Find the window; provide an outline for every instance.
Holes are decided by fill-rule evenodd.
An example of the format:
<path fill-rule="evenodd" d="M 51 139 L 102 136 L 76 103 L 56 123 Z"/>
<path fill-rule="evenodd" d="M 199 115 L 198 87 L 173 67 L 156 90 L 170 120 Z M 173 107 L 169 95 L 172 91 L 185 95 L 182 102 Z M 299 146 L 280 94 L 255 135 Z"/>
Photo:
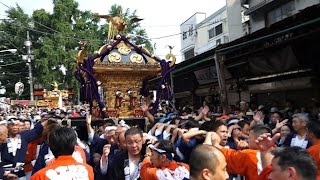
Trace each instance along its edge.
<path fill-rule="evenodd" d="M 209 39 L 213 38 L 215 35 L 214 28 L 212 28 L 208 31 L 209 35 Z"/>
<path fill-rule="evenodd" d="M 194 48 L 193 48 L 189 50 L 184 53 L 184 56 L 185 60 L 189 59 L 193 57 L 194 57 Z"/>
<path fill-rule="evenodd" d="M 214 38 L 212 37 L 218 36 L 218 35 L 223 33 L 222 23 L 212 28 L 208 31 L 209 35 L 209 39 Z"/>
<path fill-rule="evenodd" d="M 223 30 L 222 28 L 222 24 L 219 24 L 219 25 L 215 27 L 215 34 L 216 36 L 220 34 L 222 34 Z"/>
<path fill-rule="evenodd" d="M 183 32 L 183 40 L 187 39 L 187 32 Z"/>

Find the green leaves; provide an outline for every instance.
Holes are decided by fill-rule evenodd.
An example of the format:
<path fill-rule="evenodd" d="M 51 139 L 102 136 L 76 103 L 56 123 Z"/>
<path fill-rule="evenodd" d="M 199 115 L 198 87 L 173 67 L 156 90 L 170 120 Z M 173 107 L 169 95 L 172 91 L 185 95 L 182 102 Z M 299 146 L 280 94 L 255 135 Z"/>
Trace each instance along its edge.
<path fill-rule="evenodd" d="M 54 8 L 52 14 L 42 9 L 34 10 L 31 17 L 26 14 L 18 4 L 13 8 L 7 9 L 8 20 L 5 20 L 0 23 L 0 30 L 5 32 L 0 34 L 0 50 L 5 49 L 19 49 L 16 55 L 5 57 L 0 57 L 4 62 L 0 64 L 0 81 L 7 87 L 7 97 L 16 98 L 14 91 L 14 84 L 20 80 L 25 84 L 25 90 L 20 99 L 29 99 L 28 68 L 20 55 L 26 54 L 27 50 L 24 47 L 24 42 L 26 38 L 27 31 L 29 31 L 32 44 L 32 53 L 36 59 L 32 61 L 34 84 L 42 84 L 44 88 L 51 89 L 51 83 L 55 81 L 62 83 L 59 87 L 62 89 L 79 87 L 73 75 L 74 68 L 76 63 L 74 59 L 78 51 L 79 41 L 84 40 L 90 43 L 88 49 L 91 54 L 103 45 L 107 37 L 108 23 L 102 24 L 99 19 L 93 16 L 94 12 L 88 11 L 82 11 L 78 9 L 78 3 L 74 0 L 53 0 Z M 110 15 L 118 16 L 122 13 L 124 18 L 127 20 L 135 16 L 137 11 L 131 11 L 128 7 L 124 12 L 121 6 L 115 4 L 110 7 Z M 129 24 L 126 33 L 130 33 L 145 37 L 147 37 L 146 31 L 142 28 L 138 22 L 133 24 Z M 148 47 L 150 45 L 152 53 L 152 47 L 150 42 L 144 38 L 134 37 L 131 39 L 137 44 L 144 44 Z M 67 71 L 65 77 L 59 69 L 63 64 Z M 1 66 L 2 64 L 21 62 L 12 66 Z M 75 94 L 78 89 L 73 89 Z M 13 72 L 19 74 L 12 74 Z"/>

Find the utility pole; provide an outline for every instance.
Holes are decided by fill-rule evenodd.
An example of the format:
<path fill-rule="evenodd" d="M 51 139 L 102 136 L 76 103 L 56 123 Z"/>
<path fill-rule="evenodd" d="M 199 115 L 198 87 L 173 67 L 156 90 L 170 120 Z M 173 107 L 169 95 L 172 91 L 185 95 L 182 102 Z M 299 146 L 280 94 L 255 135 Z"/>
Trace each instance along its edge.
<path fill-rule="evenodd" d="M 31 43 L 29 35 L 29 31 L 27 31 L 27 39 L 28 40 L 24 41 L 24 44 L 27 48 L 27 55 L 23 55 L 23 60 L 26 60 L 28 65 L 29 73 L 29 77 L 30 93 L 30 100 L 33 101 L 34 101 L 33 90 L 33 82 L 32 69 L 32 65 L 31 63 L 34 58 L 33 54 L 32 56 L 31 53 L 31 47 L 32 43 Z"/>
<path fill-rule="evenodd" d="M 227 113 L 226 112 L 228 105 L 228 94 L 226 86 L 225 76 L 224 69 L 224 60 L 225 56 L 220 54 L 215 53 L 215 55 L 214 57 L 217 74 L 219 87 L 220 91 L 221 104 L 223 109 L 223 113 Z"/>

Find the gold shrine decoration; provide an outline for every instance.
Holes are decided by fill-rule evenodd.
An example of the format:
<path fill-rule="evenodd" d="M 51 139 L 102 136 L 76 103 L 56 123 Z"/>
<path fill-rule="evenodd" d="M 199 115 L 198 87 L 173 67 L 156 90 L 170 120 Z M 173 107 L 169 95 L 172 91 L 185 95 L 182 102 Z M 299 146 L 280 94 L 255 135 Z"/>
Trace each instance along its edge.
<path fill-rule="evenodd" d="M 142 19 L 137 17 L 133 17 L 126 21 L 124 18 L 124 14 L 122 14 L 122 9 L 120 9 L 120 12 L 118 16 L 104 15 L 95 14 L 96 17 L 106 19 L 109 23 L 108 35 L 108 39 L 109 41 L 113 39 L 114 37 L 115 36 L 122 33 L 127 27 L 130 24 L 141 21 Z"/>
<path fill-rule="evenodd" d="M 173 46 L 168 45 L 169 50 L 169 54 L 166 55 L 165 58 L 167 61 L 171 61 L 170 62 L 169 66 L 171 67 L 175 64 L 176 60 L 176 58 L 172 53 L 172 49 L 175 47 Z"/>
<path fill-rule="evenodd" d="M 59 107 L 59 98 L 64 99 L 68 98 L 69 95 L 68 90 L 59 90 L 58 88 L 59 84 L 55 81 L 51 84 L 54 88 L 53 90 L 49 91 L 48 92 L 45 88 L 43 96 L 45 98 L 45 102 L 49 102 L 51 103 L 47 103 L 47 106 L 55 108 Z"/>
<path fill-rule="evenodd" d="M 121 118 L 130 117 L 134 117 L 136 111 L 140 110 L 140 105 L 139 103 L 140 97 L 139 93 L 145 74 L 137 74 L 137 72 L 128 72 L 130 71 L 125 72 L 109 72 L 107 76 L 105 73 L 97 74 L 96 78 L 105 83 L 102 84 L 105 91 L 105 98 L 106 106 L 108 109 L 109 116 L 114 117 L 116 116 Z"/>
<path fill-rule="evenodd" d="M 170 53 L 166 55 L 165 58 L 168 62 L 169 61 L 171 60 L 170 64 L 168 65 L 171 67 L 175 64 L 176 60 L 176 57 L 172 54 Z"/>
<path fill-rule="evenodd" d="M 88 56 L 88 53 L 86 49 L 88 43 L 84 41 L 80 41 L 80 46 L 79 48 L 80 50 L 75 58 L 75 60 L 78 62 L 76 63 L 83 64 L 85 60 Z"/>
<path fill-rule="evenodd" d="M 151 77 L 161 72 L 161 67 L 157 64 L 119 63 L 108 63 L 106 64 L 97 64 L 93 67 L 95 74 L 96 79 L 102 82 L 102 86 L 104 90 L 104 100 L 106 104 L 108 115 L 111 117 L 118 117 L 123 118 L 134 117 L 141 116 L 140 101 L 141 96 L 139 93 L 142 85 L 142 81 L 147 77 Z"/>
<path fill-rule="evenodd" d="M 99 112 L 108 112 L 109 117 L 122 117 L 124 118 L 139 117 L 143 116 L 140 106 L 140 102 L 142 97 L 139 93 L 141 89 L 147 87 L 142 86 L 145 79 L 153 78 L 161 73 L 161 68 L 160 63 L 162 60 L 154 55 L 150 54 L 148 50 L 140 46 L 133 44 L 123 33 L 129 24 L 143 20 L 136 17 L 126 20 L 121 12 L 118 16 L 104 15 L 94 15 L 97 17 L 107 19 L 109 23 L 108 39 L 107 43 L 100 48 L 98 52 L 95 52 L 97 58 L 94 61 L 94 65 L 88 67 L 82 64 L 81 65 L 83 59 L 89 55 L 86 53 L 85 48 L 80 49 L 77 57 L 78 67 L 77 72 L 80 77 L 85 80 L 85 84 L 81 81 L 82 88 L 87 86 L 86 82 L 92 78 L 88 76 L 83 69 L 86 69 L 93 73 L 94 78 L 90 83 L 95 83 L 96 80 L 103 83 L 99 84 L 97 90 L 91 89 L 99 94 L 99 98 L 95 98 L 92 102 L 92 107 L 93 117 L 103 117 Z M 171 52 L 173 47 L 169 45 L 170 53 L 165 56 L 165 60 L 169 63 L 170 67 L 174 65 L 176 61 L 176 57 Z M 105 107 L 101 104 L 105 103 Z M 162 70 L 167 72 L 167 69 Z"/>
<path fill-rule="evenodd" d="M 122 59 L 120 54 L 116 52 L 111 52 L 108 56 L 109 61 L 112 62 L 118 63 L 121 62 L 121 58 Z"/>
<path fill-rule="evenodd" d="M 130 56 L 130 61 L 133 63 L 138 63 L 139 64 L 143 62 L 143 58 L 142 55 L 135 53 Z"/>
<path fill-rule="evenodd" d="M 122 41 L 117 45 L 118 50 L 121 54 L 126 55 L 130 54 L 131 50 L 131 49 L 127 44 Z"/>

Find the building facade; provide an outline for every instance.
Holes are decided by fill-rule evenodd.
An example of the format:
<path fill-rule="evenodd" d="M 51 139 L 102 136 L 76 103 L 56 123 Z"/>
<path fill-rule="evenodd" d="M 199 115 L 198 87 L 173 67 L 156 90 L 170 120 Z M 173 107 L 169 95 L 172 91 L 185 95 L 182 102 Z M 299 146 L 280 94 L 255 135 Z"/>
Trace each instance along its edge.
<path fill-rule="evenodd" d="M 173 73 L 178 81 L 193 80 L 191 89 L 182 89 L 174 79 L 176 86 L 174 92 L 184 96 L 193 96 L 185 99 L 201 101 L 208 96 L 219 94 L 223 91 L 217 82 L 215 58 L 219 56 L 224 58 L 217 60 L 223 64 L 225 80 L 225 91 L 228 96 L 227 100 L 229 104 L 235 104 L 240 101 L 250 101 L 255 103 L 268 105 L 277 104 L 283 105 L 286 100 L 294 100 L 301 105 L 305 105 L 316 100 L 320 102 L 319 85 L 315 82 L 319 82 L 320 66 L 316 59 L 320 57 L 317 47 L 317 39 L 319 39 L 320 9 L 320 0 L 286 0 L 282 1 L 270 0 L 227 0 L 225 6 L 196 25 L 196 40 L 193 39 L 194 55 L 191 59 L 185 58 L 185 62 L 181 63 Z M 182 48 L 185 42 L 182 37 Z M 186 48 L 180 51 L 185 54 Z"/>
<path fill-rule="evenodd" d="M 195 56 L 195 46 L 197 39 L 197 30 L 196 28 L 197 24 L 198 24 L 206 18 L 206 14 L 205 13 L 197 12 L 185 21 L 180 25 L 180 32 L 182 33 L 181 38 L 181 53 L 183 54 L 182 59 L 182 61 L 189 59 Z"/>
<path fill-rule="evenodd" d="M 319 83 L 319 64 L 317 60 L 319 57 L 319 53 L 317 49 L 319 36 L 320 18 L 320 4 L 319 0 L 287 0 L 283 1 L 263 0 L 245 0 L 240 3 L 248 8 L 244 13 L 249 16 L 250 22 L 250 33 L 246 36 L 235 40 L 216 49 L 216 52 L 224 57 L 224 64 L 227 70 L 231 73 L 233 78 L 238 80 L 245 90 L 239 93 L 250 92 L 250 101 L 258 104 L 262 104 L 271 106 L 275 104 L 283 107 L 288 99 L 304 107 L 310 106 L 311 103 L 319 102 L 320 95 L 318 81 Z"/>
<path fill-rule="evenodd" d="M 181 25 L 181 53 L 184 55 L 183 60 L 172 73 L 174 85 L 174 92 L 177 101 L 189 101 L 186 103 L 199 104 L 205 99 L 219 104 L 219 93 L 218 80 L 214 57 L 214 49 L 218 46 L 238 38 L 247 34 L 248 30 L 247 25 L 248 21 L 248 17 L 244 15 L 245 7 L 241 6 L 241 3 L 236 0 L 228 0 L 225 6 L 221 8 L 206 18 L 203 13 L 197 13 L 189 18 L 183 23 Z M 225 70 L 225 76 L 228 80 L 232 78 L 229 72 Z M 188 85 L 184 82 L 188 80 Z M 200 18 L 203 20 L 199 22 Z"/>
<path fill-rule="evenodd" d="M 227 0 L 226 5 L 207 17 L 204 13 L 196 13 L 193 15 L 180 25 L 181 33 L 181 52 L 183 55 L 183 61 L 189 59 L 194 56 L 198 55 L 216 47 L 221 44 L 229 42 L 239 38 L 249 33 L 248 24 L 249 20 L 248 16 L 243 13 L 248 9 L 246 7 L 241 5 L 240 1 L 234 0 Z"/>
<path fill-rule="evenodd" d="M 242 0 L 242 5 L 246 5 L 249 7 L 247 11 L 245 11 L 245 15 L 249 15 L 250 19 L 251 33 L 272 25 L 286 18 L 294 15 L 298 13 L 302 10 L 306 8 L 320 3 L 320 1 L 318 0 L 285 0 L 281 1 L 275 0 Z"/>

